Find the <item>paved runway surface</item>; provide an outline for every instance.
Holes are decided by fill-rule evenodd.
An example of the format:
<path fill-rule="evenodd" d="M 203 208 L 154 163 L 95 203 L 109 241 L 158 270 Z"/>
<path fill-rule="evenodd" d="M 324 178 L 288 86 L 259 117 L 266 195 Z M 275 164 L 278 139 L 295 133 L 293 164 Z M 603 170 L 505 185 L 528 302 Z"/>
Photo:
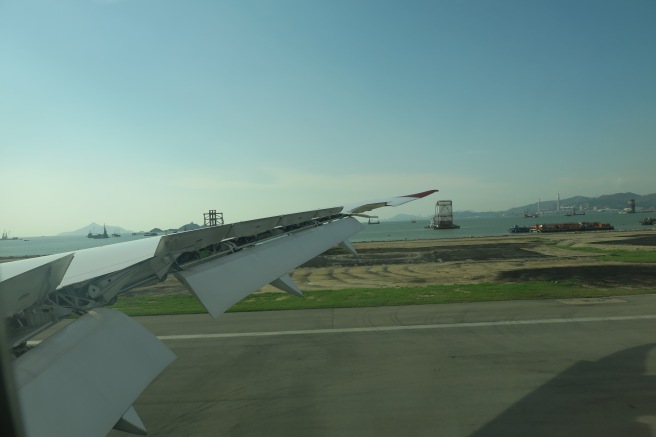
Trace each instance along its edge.
<path fill-rule="evenodd" d="M 137 319 L 167 343 L 179 358 L 141 395 L 135 406 L 152 436 L 519 436 L 534 435 L 603 436 L 650 436 L 656 431 L 656 295 L 565 301 L 524 301 L 354 309 L 317 310 L 227 314 L 216 322 L 207 315 L 143 317 Z M 127 436 L 114 430 L 110 436 Z"/>

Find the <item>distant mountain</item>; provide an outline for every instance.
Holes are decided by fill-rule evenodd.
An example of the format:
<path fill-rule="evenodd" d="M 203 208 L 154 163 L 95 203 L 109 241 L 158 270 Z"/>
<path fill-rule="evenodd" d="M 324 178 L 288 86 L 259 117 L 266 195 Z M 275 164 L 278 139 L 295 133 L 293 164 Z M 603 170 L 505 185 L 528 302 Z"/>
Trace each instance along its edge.
<path fill-rule="evenodd" d="M 90 232 L 94 234 L 101 233 L 103 232 L 103 225 L 95 223 L 95 222 L 76 230 L 57 234 L 59 236 L 85 236 Z M 159 234 L 168 233 L 179 231 L 188 231 L 198 229 L 203 227 L 193 222 L 179 226 L 176 230 L 176 228 L 169 229 L 165 231 L 158 227 L 153 228 L 150 232 L 154 232 Z M 130 235 L 136 231 L 134 231 L 118 226 L 106 225 L 107 232 L 109 235 L 116 233 L 123 235 Z M 139 231 L 139 233 L 143 233 L 145 231 Z"/>
<path fill-rule="evenodd" d="M 582 210 L 602 210 L 606 209 L 621 210 L 628 207 L 628 203 L 630 199 L 635 200 L 635 205 L 637 212 L 641 209 L 656 208 L 656 193 L 652 194 L 642 195 L 630 192 L 593 197 L 576 196 L 560 200 L 560 206 L 561 210 L 570 208 L 577 211 Z M 454 210 L 454 219 L 461 218 L 484 217 L 495 217 L 507 214 L 520 215 L 527 211 L 534 212 L 538 212 L 538 202 L 509 209 L 506 211 L 488 211 L 484 212 L 468 211 L 460 211 Z M 384 221 L 430 221 L 434 214 L 420 216 L 404 214 L 399 214 Z M 557 210 L 557 200 L 544 200 L 540 202 L 539 209 L 542 211 Z"/>
<path fill-rule="evenodd" d="M 628 192 L 626 193 L 619 193 L 594 197 L 577 196 L 560 200 L 560 208 L 571 208 L 575 210 L 591 210 L 613 209 L 620 210 L 626 208 L 630 199 L 635 200 L 636 211 L 645 208 L 652 208 L 656 206 L 656 194 L 639 195 L 639 194 Z M 516 214 L 520 214 L 528 210 L 536 213 L 538 209 L 538 203 L 536 202 L 531 204 L 519 207 L 509 209 L 506 213 Z M 540 201 L 540 210 L 557 210 L 557 204 L 556 200 Z"/>
<path fill-rule="evenodd" d="M 193 223 L 193 221 L 189 223 L 181 226 L 178 229 L 178 231 L 189 231 L 201 228 L 201 226 L 197 224 Z"/>
<path fill-rule="evenodd" d="M 90 232 L 95 234 L 103 232 L 103 225 L 100 225 L 94 222 L 86 226 L 81 228 L 74 231 L 64 232 L 57 234 L 57 236 L 78 236 L 76 235 L 86 236 Z M 132 234 L 133 231 L 123 228 L 119 226 L 106 225 L 107 233 L 110 234 L 117 233 L 123 235 L 127 235 Z"/>

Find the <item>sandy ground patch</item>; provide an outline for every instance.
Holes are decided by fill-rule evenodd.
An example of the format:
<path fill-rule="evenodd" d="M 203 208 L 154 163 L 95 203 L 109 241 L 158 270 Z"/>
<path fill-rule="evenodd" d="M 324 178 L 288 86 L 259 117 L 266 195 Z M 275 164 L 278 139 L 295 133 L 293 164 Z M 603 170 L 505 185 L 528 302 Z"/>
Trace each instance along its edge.
<path fill-rule="evenodd" d="M 561 249 L 555 245 L 630 250 L 656 250 L 656 234 L 652 231 L 638 232 L 597 232 L 560 234 L 522 235 L 471 238 L 358 243 L 354 245 L 360 256 L 354 256 L 338 248 L 330 250 L 295 270 L 291 276 L 301 289 L 307 291 L 352 288 L 368 288 L 422 286 L 437 284 L 459 284 L 489 282 L 530 281 L 559 281 L 574 279 L 596 286 L 614 286 L 620 288 L 643 287 L 656 287 L 656 265 L 604 262 L 597 261 L 598 253 Z M 162 283 L 143 289 L 135 289 L 130 293 L 187 293 L 184 288 L 175 278 L 171 277 Z M 261 291 L 266 292 L 279 290 L 266 285 Z"/>
<path fill-rule="evenodd" d="M 557 246 L 582 248 L 656 251 L 656 232 L 647 230 L 627 232 L 598 232 L 543 234 L 526 234 L 491 237 L 354 243 L 359 255 L 354 256 L 340 248 L 333 248 L 293 271 L 292 277 L 301 289 L 306 291 L 351 288 L 368 288 L 422 286 L 437 284 L 459 284 L 489 282 L 530 281 L 561 281 L 573 279 L 595 286 L 612 286 L 620 288 L 643 287 L 656 287 L 656 264 L 633 264 L 595 260 L 599 255 L 593 252 L 565 250 Z M 127 295 L 148 293 L 159 294 L 176 294 L 188 292 L 171 274 L 168 279 L 156 285 L 131 290 Z M 264 286 L 261 292 L 279 291 L 271 286 Z M 11 258 L 0 261 L 16 260 Z"/>

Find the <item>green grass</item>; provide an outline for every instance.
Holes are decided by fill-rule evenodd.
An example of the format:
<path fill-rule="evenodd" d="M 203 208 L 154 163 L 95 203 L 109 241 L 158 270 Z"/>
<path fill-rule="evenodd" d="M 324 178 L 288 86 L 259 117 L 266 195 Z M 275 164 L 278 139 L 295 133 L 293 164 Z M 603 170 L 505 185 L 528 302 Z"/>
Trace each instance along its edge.
<path fill-rule="evenodd" d="M 261 293 L 250 295 L 227 311 L 229 312 L 269 311 L 276 310 L 392 306 L 427 304 L 537 299 L 554 299 L 613 296 L 619 294 L 624 295 L 654 293 L 652 288 L 630 288 L 625 289 L 594 287 L 575 281 L 545 282 L 532 281 L 520 283 L 483 283 L 460 285 L 439 285 L 419 287 L 378 288 L 366 289 L 360 288 L 318 291 L 306 291 L 304 300 L 284 293 Z M 121 297 L 113 307 L 129 315 L 193 314 L 206 312 L 197 299 L 188 293 L 181 295 L 138 295 L 131 297 Z M 555 244 L 557 248 L 600 254 L 595 259 L 601 261 L 614 261 L 636 263 L 656 263 L 656 251 L 639 251 L 613 250 L 584 247 L 577 247 Z M 536 242 L 553 244 L 537 237 Z"/>
<path fill-rule="evenodd" d="M 587 287 L 575 282 L 562 282 L 496 283 L 482 283 L 476 284 L 364 289 L 348 289 L 305 292 L 305 299 L 282 293 L 261 293 L 250 295 L 227 311 L 229 312 L 267 311 L 278 310 L 333 308 L 389 306 L 513 300 L 540 299 L 553 299 L 614 296 L 618 294 L 618 289 L 596 288 Z M 140 295 L 132 297 L 121 297 L 113 307 L 129 315 L 193 314 L 206 312 L 200 303 L 191 295 Z M 653 289 L 621 289 L 622 295 L 653 293 Z"/>

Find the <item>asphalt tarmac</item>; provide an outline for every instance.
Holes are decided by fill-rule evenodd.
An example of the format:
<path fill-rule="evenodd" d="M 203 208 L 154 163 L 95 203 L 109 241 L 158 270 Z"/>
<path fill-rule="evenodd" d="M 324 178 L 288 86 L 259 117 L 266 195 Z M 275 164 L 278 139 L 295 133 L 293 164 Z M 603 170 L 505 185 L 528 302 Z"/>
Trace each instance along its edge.
<path fill-rule="evenodd" d="M 615 298 L 561 301 L 523 301 L 351 309 L 313 310 L 226 314 L 216 322 L 206 315 L 141 317 L 136 319 L 161 338 L 179 358 L 134 403 L 151 436 L 521 436 L 650 436 L 656 434 L 656 294 Z M 109 436 L 128 436 L 114 430 Z"/>

